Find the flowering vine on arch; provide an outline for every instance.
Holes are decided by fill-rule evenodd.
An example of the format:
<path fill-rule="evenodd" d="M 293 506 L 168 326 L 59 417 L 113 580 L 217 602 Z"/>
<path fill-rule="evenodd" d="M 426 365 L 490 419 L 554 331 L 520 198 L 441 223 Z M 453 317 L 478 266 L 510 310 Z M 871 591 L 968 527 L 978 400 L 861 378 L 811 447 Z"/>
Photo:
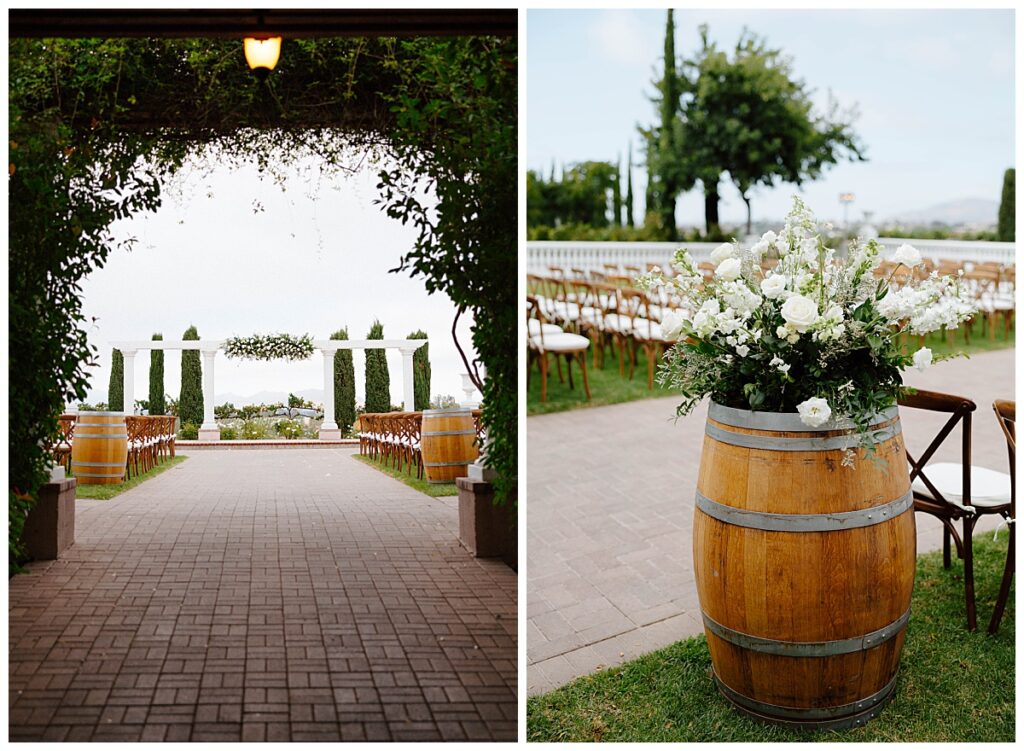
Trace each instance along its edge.
<path fill-rule="evenodd" d="M 247 337 L 233 337 L 226 339 L 223 347 L 226 357 L 234 359 L 267 360 L 283 359 L 292 361 L 309 359 L 313 355 L 314 347 L 310 335 L 304 334 L 298 337 L 288 334 L 272 334 L 264 335 L 257 334 Z"/>

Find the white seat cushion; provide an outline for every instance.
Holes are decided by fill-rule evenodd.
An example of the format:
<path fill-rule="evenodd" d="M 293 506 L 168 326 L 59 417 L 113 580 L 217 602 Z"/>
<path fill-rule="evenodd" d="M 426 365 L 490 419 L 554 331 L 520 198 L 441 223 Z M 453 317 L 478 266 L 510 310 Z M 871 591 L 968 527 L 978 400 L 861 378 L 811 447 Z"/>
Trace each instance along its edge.
<path fill-rule="evenodd" d="M 559 334 L 563 333 L 561 328 L 554 324 L 542 323 L 536 319 L 528 319 L 528 332 L 530 336 L 534 336 L 542 332 L 546 335 L 551 334 Z"/>
<path fill-rule="evenodd" d="M 574 334 L 565 333 L 548 336 L 544 335 L 542 343 L 540 335 L 531 337 L 530 342 L 533 347 L 542 351 L 557 352 L 570 352 L 584 350 L 589 347 L 590 340 L 585 337 Z"/>
<path fill-rule="evenodd" d="M 1010 475 L 972 465 L 971 470 L 971 505 L 988 508 L 1010 503 Z M 967 508 L 963 501 L 962 485 L 963 473 L 963 465 L 955 463 L 936 463 L 926 465 L 923 472 L 947 501 L 962 508 Z M 932 499 L 931 492 L 919 476 L 913 483 L 913 491 Z"/>

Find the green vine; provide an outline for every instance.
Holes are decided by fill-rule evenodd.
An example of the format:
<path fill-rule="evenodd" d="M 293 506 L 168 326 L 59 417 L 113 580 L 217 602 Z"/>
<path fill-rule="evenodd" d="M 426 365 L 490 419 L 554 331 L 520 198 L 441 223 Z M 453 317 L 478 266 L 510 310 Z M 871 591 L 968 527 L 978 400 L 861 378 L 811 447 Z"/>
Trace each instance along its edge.
<path fill-rule="evenodd" d="M 18 344 L 10 348 L 9 380 L 10 550 L 15 561 L 25 516 L 49 470 L 45 446 L 57 433 L 57 419 L 66 401 L 84 401 L 95 351 L 81 307 L 81 280 L 115 251 L 130 250 L 134 241 L 115 243 L 110 224 L 160 207 L 162 186 L 186 162 L 210 168 L 251 160 L 268 173 L 287 168 L 313 153 L 326 169 L 343 171 L 390 156 L 398 167 L 380 173 L 381 206 L 389 215 L 417 226 L 419 239 L 397 268 L 423 278 L 428 292 L 441 291 L 474 313 L 473 342 L 487 371 L 483 419 L 493 440 L 488 455 L 502 499 L 514 488 L 516 473 L 516 101 L 516 42 L 508 39 L 439 37 L 418 39 L 286 39 L 279 64 L 265 86 L 257 84 L 245 66 L 239 41 L 203 39 L 11 39 L 9 47 L 9 326 Z"/>

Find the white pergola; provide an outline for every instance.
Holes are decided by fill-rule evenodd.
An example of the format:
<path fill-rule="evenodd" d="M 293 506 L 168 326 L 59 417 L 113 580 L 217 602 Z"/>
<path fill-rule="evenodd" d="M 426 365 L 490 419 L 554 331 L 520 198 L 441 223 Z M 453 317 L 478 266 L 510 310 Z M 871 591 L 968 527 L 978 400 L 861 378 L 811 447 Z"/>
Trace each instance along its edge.
<path fill-rule="evenodd" d="M 214 418 L 214 367 L 216 354 L 223 348 L 224 340 L 141 340 L 112 342 L 112 346 L 121 351 L 124 361 L 123 392 L 125 405 L 129 405 L 128 412 L 134 407 L 134 369 L 135 355 L 141 350 L 200 350 L 203 358 L 203 379 L 204 417 L 199 432 L 199 440 L 219 440 L 220 433 Z M 414 406 L 413 354 L 415 350 L 427 343 L 427 339 L 408 340 L 314 340 L 313 347 L 322 353 L 324 380 L 324 419 L 319 432 L 319 438 L 323 440 L 340 439 L 340 430 L 334 419 L 334 355 L 338 350 L 397 349 L 401 352 L 403 360 L 403 399 L 406 410 Z"/>

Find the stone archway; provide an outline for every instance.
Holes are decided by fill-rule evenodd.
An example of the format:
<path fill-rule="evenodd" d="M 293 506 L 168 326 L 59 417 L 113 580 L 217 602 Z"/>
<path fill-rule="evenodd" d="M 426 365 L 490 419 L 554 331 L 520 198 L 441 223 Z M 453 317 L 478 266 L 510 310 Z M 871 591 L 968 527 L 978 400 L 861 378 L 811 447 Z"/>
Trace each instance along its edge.
<path fill-rule="evenodd" d="M 135 356 L 139 350 L 199 350 L 203 357 L 203 376 L 204 418 L 199 430 L 199 440 L 216 441 L 220 439 L 220 434 L 214 418 L 214 374 L 216 353 L 224 348 L 224 340 L 146 340 L 113 342 L 113 346 L 121 352 L 124 358 L 123 383 L 124 404 L 134 405 L 134 364 Z M 335 440 L 341 437 L 339 428 L 334 419 L 334 386 L 333 357 L 338 350 L 399 349 L 403 359 L 403 402 L 407 409 L 414 404 L 413 356 L 416 349 L 428 343 L 427 339 L 376 340 L 313 340 L 313 347 L 322 353 L 324 382 L 324 419 L 318 435 L 321 440 Z"/>

